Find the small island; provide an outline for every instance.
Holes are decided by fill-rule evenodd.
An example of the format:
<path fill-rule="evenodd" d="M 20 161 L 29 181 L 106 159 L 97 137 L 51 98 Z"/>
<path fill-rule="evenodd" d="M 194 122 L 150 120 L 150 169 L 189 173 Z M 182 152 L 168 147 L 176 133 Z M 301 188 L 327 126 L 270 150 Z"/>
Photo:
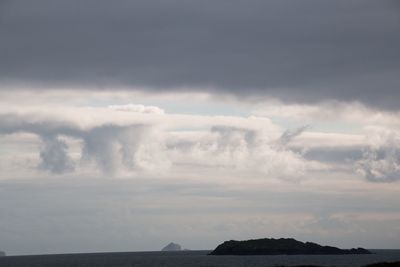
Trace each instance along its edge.
<path fill-rule="evenodd" d="M 181 251 L 182 249 L 181 245 L 172 242 L 170 243 L 164 247 L 161 251 Z"/>
<path fill-rule="evenodd" d="M 0 252 L 0 257 L 2 257 L 6 256 L 5 252 L 1 251 Z"/>
<path fill-rule="evenodd" d="M 270 238 L 266 238 L 262 239 L 257 239 L 242 241 L 234 241 L 236 240 L 226 241 L 221 244 L 214 250 L 209 255 L 332 255 L 355 254 L 371 254 L 371 252 L 363 248 L 341 249 L 330 246 L 322 246 L 318 244 L 310 242 L 303 242 L 290 238 L 282 238 L 278 239 Z"/>

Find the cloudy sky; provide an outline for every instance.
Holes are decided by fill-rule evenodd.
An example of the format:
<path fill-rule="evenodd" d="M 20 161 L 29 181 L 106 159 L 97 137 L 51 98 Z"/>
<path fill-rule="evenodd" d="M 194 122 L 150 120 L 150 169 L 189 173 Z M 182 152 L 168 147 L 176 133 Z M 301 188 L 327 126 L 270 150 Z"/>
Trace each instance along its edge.
<path fill-rule="evenodd" d="M 266 237 L 289 237 L 343 247 L 400 248 L 400 15 L 400 4 L 394 0 L 319 0 L 236 0 L 232 1 L 152 0 L 127 1 L 85 0 L 56 1 L 0 0 L 0 248 L 9 254 L 157 250 L 172 241 L 191 249 L 211 249 L 224 240 Z"/>

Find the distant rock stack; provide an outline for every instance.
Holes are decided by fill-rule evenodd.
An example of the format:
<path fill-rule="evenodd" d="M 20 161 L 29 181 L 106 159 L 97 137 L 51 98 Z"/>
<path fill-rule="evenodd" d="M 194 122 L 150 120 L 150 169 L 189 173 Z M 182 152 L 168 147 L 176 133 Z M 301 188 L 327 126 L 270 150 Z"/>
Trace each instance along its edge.
<path fill-rule="evenodd" d="M 164 247 L 161 251 L 181 251 L 182 249 L 182 247 L 178 244 L 172 242 L 170 243 Z"/>
<path fill-rule="evenodd" d="M 0 252 L 0 257 L 6 256 L 5 252 L 1 251 Z"/>

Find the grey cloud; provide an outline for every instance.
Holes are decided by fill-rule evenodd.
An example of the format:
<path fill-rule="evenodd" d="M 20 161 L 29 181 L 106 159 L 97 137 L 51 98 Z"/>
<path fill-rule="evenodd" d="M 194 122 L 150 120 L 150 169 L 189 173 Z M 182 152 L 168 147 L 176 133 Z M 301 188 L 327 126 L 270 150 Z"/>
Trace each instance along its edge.
<path fill-rule="evenodd" d="M 214 126 L 211 128 L 211 132 L 217 134 L 217 138 L 216 142 L 218 147 L 218 150 L 223 151 L 229 150 L 233 150 L 234 147 L 239 148 L 244 145 L 247 147 L 254 147 L 256 140 L 257 136 L 257 132 L 253 130 L 242 128 L 233 127 L 227 126 L 222 126 Z"/>
<path fill-rule="evenodd" d="M 76 125 L 68 122 L 48 120 L 38 120 L 30 116 L 26 117 L 12 114 L 4 114 L 0 116 L 0 134 L 11 134 L 21 132 L 33 133 L 40 137 L 42 141 L 42 149 L 40 152 L 41 161 L 38 167 L 47 171 L 57 174 L 68 172 L 73 170 L 75 164 L 68 154 L 68 145 L 59 136 L 66 136 L 76 138 L 83 140 L 82 161 L 94 161 L 104 173 L 113 174 L 120 165 L 133 169 L 141 168 L 141 163 L 137 157 L 140 146 L 149 135 L 149 131 L 152 126 L 138 124 L 134 124 L 122 126 L 118 125 L 103 125 L 88 129 L 82 129 Z"/>
<path fill-rule="evenodd" d="M 374 182 L 392 182 L 400 180 L 400 147 L 391 147 L 382 147 L 378 149 L 369 149 L 363 154 L 363 158 L 357 163 L 357 170 L 368 180 Z"/>
<path fill-rule="evenodd" d="M 270 96 L 291 102 L 312 102 L 330 99 L 361 102 L 386 109 L 398 109 L 400 56 L 398 49 L 400 45 L 400 20 L 398 4 L 393 0 L 371 1 L 352 0 L 292 1 L 281 0 L 211 1 L 147 0 L 110 2 L 105 0 L 65 1 L 40 0 L 35 2 L 16 0 L 2 2 L 0 17 L 0 81 L 4 84 L 32 83 L 48 86 L 84 86 L 105 88 L 109 86 L 142 86 L 156 92 L 186 87 L 207 88 L 214 92 L 252 98 Z"/>
<path fill-rule="evenodd" d="M 67 122 L 47 121 L 37 121 L 31 116 L 26 117 L 13 114 L 0 114 L 0 134 L 10 134 L 23 132 L 35 134 L 41 138 L 42 142 L 42 149 L 40 152 L 40 157 L 41 161 L 38 168 L 57 174 L 68 172 L 74 170 L 74 163 L 68 155 L 67 150 L 68 148 L 66 143 L 58 138 L 61 135 L 76 137 L 80 136 L 82 132 L 77 126 Z"/>
<path fill-rule="evenodd" d="M 374 182 L 389 182 L 400 181 L 400 133 L 397 131 L 379 130 L 373 135 L 369 137 L 371 144 L 364 150 L 363 157 L 357 162 L 356 167 L 357 171 L 361 174 L 368 180 Z"/>
<path fill-rule="evenodd" d="M 119 127 L 121 126 L 107 125 L 98 127 L 97 127 L 88 132 L 84 136 L 83 158 L 86 160 L 94 160 L 102 169 L 105 173 L 115 173 L 121 162 L 125 167 L 134 168 L 139 166 L 135 157 L 140 145 L 144 138 L 144 134 L 148 134 L 149 126 L 141 125 L 134 125 Z"/>
<path fill-rule="evenodd" d="M 363 146 L 341 146 L 339 145 L 335 147 L 319 147 L 305 150 L 303 154 L 304 157 L 311 160 L 317 160 L 321 162 L 341 164 L 351 163 L 352 164 L 357 161 L 363 158 L 363 149 L 367 148 Z"/>
<path fill-rule="evenodd" d="M 59 134 L 62 134 L 75 137 L 81 135 L 81 130 L 78 126 L 68 122 L 64 121 L 53 121 L 37 120 L 34 115 L 22 116 L 17 115 L 12 113 L 6 114 L 0 114 L 0 134 L 10 134 L 20 132 L 28 132 L 36 134 L 40 136 L 55 136 Z"/>
<path fill-rule="evenodd" d="M 42 137 L 44 145 L 42 150 L 40 153 L 40 157 L 42 161 L 39 167 L 43 169 L 57 174 L 59 173 L 63 173 L 71 171 L 75 168 L 72 160 L 69 156 L 67 151 L 68 147 L 66 143 L 62 140 L 56 137 Z"/>
<path fill-rule="evenodd" d="M 305 131 L 311 127 L 309 125 L 305 125 L 305 126 L 300 127 L 293 130 L 286 130 L 281 136 L 279 140 L 279 143 L 284 146 L 288 145 L 292 140 L 301 134 Z"/>

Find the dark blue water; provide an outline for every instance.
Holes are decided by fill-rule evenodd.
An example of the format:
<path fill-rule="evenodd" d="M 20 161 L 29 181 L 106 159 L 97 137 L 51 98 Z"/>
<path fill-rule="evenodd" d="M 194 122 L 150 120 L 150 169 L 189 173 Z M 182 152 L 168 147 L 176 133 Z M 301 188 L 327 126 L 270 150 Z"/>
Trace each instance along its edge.
<path fill-rule="evenodd" d="M 400 250 L 372 250 L 376 254 L 366 255 L 294 255 L 288 256 L 284 255 L 270 256 L 211 256 L 207 255 L 208 251 L 157 252 L 96 253 L 86 254 L 39 255 L 35 256 L 9 256 L 0 258 L 0 267 L 131 267 L 135 266 L 139 267 L 184 267 L 188 266 L 207 267 L 231 267 L 278 266 L 315 265 L 324 266 L 357 267 L 372 263 L 387 261 L 387 262 L 400 261 Z"/>

